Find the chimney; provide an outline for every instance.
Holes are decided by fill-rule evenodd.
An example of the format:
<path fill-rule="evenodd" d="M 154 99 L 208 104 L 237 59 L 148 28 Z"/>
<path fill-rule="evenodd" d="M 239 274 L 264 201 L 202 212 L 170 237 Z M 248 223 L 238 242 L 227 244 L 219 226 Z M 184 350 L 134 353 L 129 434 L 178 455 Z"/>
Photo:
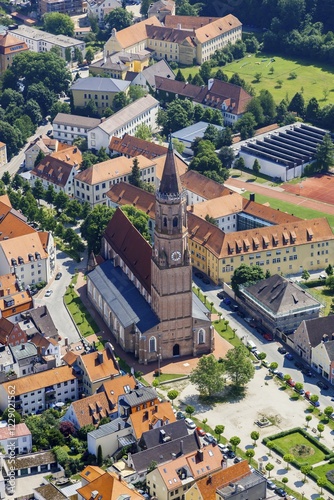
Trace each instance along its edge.
<path fill-rule="evenodd" d="M 191 204 L 190 208 L 190 212 L 192 212 L 193 214 L 194 210 L 194 204 Z"/>
<path fill-rule="evenodd" d="M 197 453 L 199 461 L 203 461 L 204 456 L 203 454 L 203 450 L 198 450 L 198 453 Z"/>
<path fill-rule="evenodd" d="M 207 484 L 211 484 L 212 482 L 212 477 L 210 474 L 207 478 Z"/>
<path fill-rule="evenodd" d="M 183 440 L 180 440 L 180 452 L 183 456 L 184 452 L 184 444 Z"/>
<path fill-rule="evenodd" d="M 122 477 L 120 473 L 118 476 L 118 480 L 121 482 L 122 481 Z"/>
<path fill-rule="evenodd" d="M 64 345 L 67 346 L 69 345 L 68 338 L 69 337 L 65 337 L 64 340 Z"/>
<path fill-rule="evenodd" d="M 98 360 L 99 364 L 103 364 L 103 352 L 98 352 Z"/>
<path fill-rule="evenodd" d="M 118 422 L 118 431 L 122 430 L 121 429 L 121 422 Z"/>
<path fill-rule="evenodd" d="M 250 193 L 250 199 L 249 197 L 250 201 L 255 202 L 255 193 Z"/>
<path fill-rule="evenodd" d="M 25 349 L 25 345 L 23 344 L 21 344 L 21 350 L 24 350 Z"/>
<path fill-rule="evenodd" d="M 73 150 L 73 153 L 77 153 L 77 148 L 76 146 Z"/>

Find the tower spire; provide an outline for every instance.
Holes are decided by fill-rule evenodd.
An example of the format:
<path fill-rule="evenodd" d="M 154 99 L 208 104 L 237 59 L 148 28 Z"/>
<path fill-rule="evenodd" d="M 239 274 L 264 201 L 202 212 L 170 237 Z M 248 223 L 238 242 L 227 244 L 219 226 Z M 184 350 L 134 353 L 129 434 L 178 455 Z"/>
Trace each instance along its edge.
<path fill-rule="evenodd" d="M 178 172 L 172 140 L 171 133 L 169 136 L 169 144 L 162 176 L 159 191 L 162 194 L 171 194 L 180 195 L 182 191 L 182 187 Z"/>

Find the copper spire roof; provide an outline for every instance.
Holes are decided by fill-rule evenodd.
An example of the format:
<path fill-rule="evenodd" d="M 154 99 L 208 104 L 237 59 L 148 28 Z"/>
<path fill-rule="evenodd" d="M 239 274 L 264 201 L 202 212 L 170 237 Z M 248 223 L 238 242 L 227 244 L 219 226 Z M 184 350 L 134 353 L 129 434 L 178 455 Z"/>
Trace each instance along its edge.
<path fill-rule="evenodd" d="M 182 187 L 180 179 L 176 165 L 175 158 L 171 136 L 169 138 L 169 144 L 165 163 L 160 185 L 159 190 L 160 194 L 175 194 L 179 195 L 182 191 Z"/>

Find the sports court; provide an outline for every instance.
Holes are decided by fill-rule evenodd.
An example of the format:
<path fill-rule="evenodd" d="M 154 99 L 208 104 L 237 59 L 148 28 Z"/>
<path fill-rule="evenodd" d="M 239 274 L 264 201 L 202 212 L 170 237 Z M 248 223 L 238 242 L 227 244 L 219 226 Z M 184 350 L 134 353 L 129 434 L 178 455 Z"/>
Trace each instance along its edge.
<path fill-rule="evenodd" d="M 327 174 L 320 174 L 311 178 L 307 178 L 303 180 L 297 184 L 285 184 L 282 186 L 285 191 L 293 194 L 323 202 L 323 203 L 334 204 L 334 176 Z"/>

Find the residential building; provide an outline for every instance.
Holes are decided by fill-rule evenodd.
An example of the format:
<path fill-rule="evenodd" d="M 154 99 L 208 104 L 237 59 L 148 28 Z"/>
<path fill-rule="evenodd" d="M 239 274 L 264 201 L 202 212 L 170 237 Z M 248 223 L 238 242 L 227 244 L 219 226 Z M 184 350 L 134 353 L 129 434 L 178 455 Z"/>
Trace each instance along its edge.
<path fill-rule="evenodd" d="M 41 486 L 36 487 L 31 491 L 33 491 L 34 499 L 37 500 L 50 500 L 48 499 L 57 500 L 66 500 L 68 497 L 65 496 L 54 484 L 50 483 L 45 484 L 41 483 Z"/>
<path fill-rule="evenodd" d="M 74 194 L 76 199 L 82 202 L 87 202 L 93 207 L 100 204 L 107 205 L 107 200 L 106 195 L 112 186 L 122 181 L 128 181 L 133 168 L 133 159 L 123 156 L 118 158 L 114 158 L 94 165 L 78 173 L 74 178 Z M 157 186 L 156 169 L 156 165 L 153 161 L 148 159 L 143 156 L 137 156 L 142 180 L 143 181 Z"/>
<path fill-rule="evenodd" d="M 123 6 L 119 0 L 87 0 L 87 14 L 88 18 L 92 17 L 97 18 L 98 22 L 100 26 L 104 26 L 104 17 L 110 12 L 116 8 L 120 8 Z"/>
<path fill-rule="evenodd" d="M 122 137 L 127 133 L 134 136 L 138 126 L 142 124 L 146 124 L 151 128 L 154 133 L 157 129 L 157 119 L 159 104 L 157 100 L 149 94 L 133 102 L 111 116 L 95 127 L 90 129 L 87 134 L 88 138 L 88 149 L 98 150 L 102 147 L 108 148 L 110 141 L 113 136 Z"/>
<path fill-rule="evenodd" d="M 217 182 L 202 175 L 194 170 L 189 170 L 179 177 L 186 192 L 188 206 L 192 205 L 224 196 L 231 195 L 234 191 Z"/>
<path fill-rule="evenodd" d="M 25 151 L 25 169 L 30 170 L 34 169 L 35 162 L 39 154 L 43 152 L 44 156 L 48 155 L 57 150 L 58 146 L 58 140 L 54 139 L 51 139 L 47 136 L 39 136 L 30 143 L 27 147 Z"/>
<path fill-rule="evenodd" d="M 14 461 L 11 456 L 4 459 L 3 464 L 5 474 L 8 476 L 9 471 L 14 471 L 15 477 L 30 476 L 30 475 L 39 473 L 52 474 L 60 471 L 55 454 L 51 451 L 41 451 L 43 452 L 32 453 L 28 455 L 20 456 L 16 456 Z"/>
<path fill-rule="evenodd" d="M 73 115 L 62 113 L 58 113 L 55 118 L 53 122 L 53 137 L 58 140 L 64 142 L 68 144 L 72 144 L 75 139 L 79 137 L 88 140 L 88 131 L 96 127 L 101 123 L 101 119 L 84 117 L 77 115 Z"/>
<path fill-rule="evenodd" d="M 1 281 L 0 284 L 0 303 L 1 319 L 11 322 L 12 328 L 17 321 L 18 321 L 21 315 L 33 308 L 33 300 L 27 290 L 24 290 L 21 284 L 18 280 L 17 276 L 14 272 L 12 273 L 0 276 Z M 12 330 L 8 323 L 3 324 L 4 330 L 1 336 L 2 343 L 6 346 L 6 336 Z M 24 339 L 24 337 L 19 330 L 16 330 L 17 334 L 13 335 L 13 341 L 15 345 Z"/>
<path fill-rule="evenodd" d="M 102 425 L 97 429 L 88 433 L 87 438 L 88 452 L 98 457 L 98 448 L 101 447 L 102 453 L 102 457 L 112 456 L 119 450 L 132 444 L 136 444 L 136 440 L 132 434 L 132 426 L 121 418 L 117 418 L 109 423 Z"/>
<path fill-rule="evenodd" d="M 224 463 L 222 454 L 217 446 L 209 445 L 203 448 L 187 454 L 183 454 L 177 458 L 161 465 L 146 475 L 146 483 L 149 495 L 154 496 L 161 500 L 181 499 L 196 481 L 209 476 L 221 469 Z"/>
<path fill-rule="evenodd" d="M 175 81 L 175 74 L 166 60 L 162 59 L 153 64 L 149 65 L 139 72 L 129 71 L 126 74 L 125 78 L 131 81 L 131 85 L 135 85 L 140 86 L 144 90 L 148 92 L 155 92 L 155 78 L 158 76 L 170 79 Z"/>
<path fill-rule="evenodd" d="M 7 163 L 7 153 L 6 144 L 0 141 L 0 167 L 4 167 Z M 0 69 L 0 74 L 1 72 L 1 67 Z M 0 58 L 1 60 L 1 55 Z"/>
<path fill-rule="evenodd" d="M 238 230 L 237 220 L 238 222 L 238 215 L 243 211 L 244 205 L 244 199 L 237 193 L 233 193 L 232 195 L 216 198 L 191 205 L 190 212 L 205 220 L 207 217 L 211 221 L 213 220 L 218 228 L 225 233 L 234 232 Z"/>
<path fill-rule="evenodd" d="M 273 333 L 287 341 L 288 336 L 294 332 L 304 318 L 313 319 L 319 316 L 322 305 L 311 295 L 301 288 L 294 282 L 287 279 L 282 276 L 276 274 L 266 279 L 261 280 L 255 284 L 248 286 L 243 285 L 239 287 L 242 308 L 247 314 L 255 318 L 258 326 Z"/>
<path fill-rule="evenodd" d="M 22 316 L 23 321 L 20 322 L 20 326 L 25 332 L 28 336 L 30 340 L 35 342 L 36 347 L 40 343 L 36 336 L 39 333 L 43 338 L 56 341 L 56 343 L 61 339 L 58 330 L 55 325 L 49 312 L 47 306 L 44 305 L 30 310 Z"/>
<path fill-rule="evenodd" d="M 38 10 L 40 17 L 47 13 L 57 12 L 69 15 L 71 16 L 81 14 L 85 11 L 83 6 L 85 2 L 82 0 L 38 0 Z"/>
<path fill-rule="evenodd" d="M 243 115 L 246 112 L 247 104 L 254 98 L 241 87 L 230 83 L 211 78 L 205 86 L 199 86 L 166 78 L 159 76 L 155 76 L 156 94 L 159 98 L 168 102 L 176 98 L 185 98 L 190 99 L 195 103 L 200 104 L 204 107 L 207 107 L 221 111 L 225 125 L 234 125 Z"/>
<path fill-rule="evenodd" d="M 73 98 L 74 107 L 80 109 L 84 109 L 90 101 L 93 101 L 101 115 L 103 114 L 106 108 L 111 108 L 113 100 L 116 94 L 120 92 L 128 93 L 128 90 L 130 85 L 130 81 L 111 78 L 106 78 L 88 77 L 86 78 L 80 78 L 74 82 L 70 88 Z"/>
<path fill-rule="evenodd" d="M 148 406 L 146 407 L 131 413 L 128 420 L 132 427 L 133 433 L 138 442 L 141 438 L 143 433 L 151 429 L 154 429 L 162 427 L 176 421 L 176 419 L 171 405 L 168 401 L 161 402 L 157 401 L 154 405 Z"/>
<path fill-rule="evenodd" d="M 89 353 L 80 355 L 77 359 L 76 363 L 74 367 L 80 374 L 82 382 L 82 393 L 88 395 L 94 394 L 103 383 L 105 381 L 111 379 L 120 375 L 119 367 L 111 345 L 108 341 L 104 350 L 102 351 L 96 351 Z"/>
<path fill-rule="evenodd" d="M 150 5 L 148 11 L 148 18 L 155 16 L 159 21 L 163 23 L 165 20 L 166 16 L 174 16 L 175 14 L 175 2 L 172 0 L 158 0 Z"/>
<path fill-rule="evenodd" d="M 0 74 L 3 74 L 12 63 L 16 55 L 20 53 L 28 50 L 28 47 L 26 43 L 21 41 L 22 40 L 15 36 L 11 33 L 7 32 L 4 34 L 0 35 Z"/>
<path fill-rule="evenodd" d="M 2 316 L 0 319 L 0 344 L 4 346 L 17 346 L 23 343 L 27 342 L 27 336 L 25 332 L 20 328 L 19 324 L 15 324 L 10 321 Z M 1 290 L 0 293 L 1 295 Z"/>
<path fill-rule="evenodd" d="M 51 185 L 56 193 L 62 192 L 71 197 L 74 195 L 74 178 L 78 171 L 79 165 L 75 164 L 73 165 L 48 155 L 35 167 L 31 171 L 30 183 L 33 188 L 37 180 L 41 181 L 44 189 L 46 189 Z"/>
<path fill-rule="evenodd" d="M 55 403 L 77 400 L 79 395 L 78 390 L 78 381 L 74 371 L 69 366 L 62 366 L 57 368 L 43 372 L 43 376 L 39 373 L 33 374 L 19 378 L 15 380 L 15 397 L 14 401 L 16 410 L 22 415 L 45 411 L 45 409 L 53 407 Z M 11 386 L 12 382 L 5 382 L 0 385 L 0 408 L 3 412 L 8 406 L 8 401 L 11 396 Z"/>
<path fill-rule="evenodd" d="M 127 418 L 133 413 L 139 412 L 149 406 L 154 406 L 155 404 L 159 404 L 159 400 L 158 395 L 156 391 L 153 387 L 148 386 L 148 387 L 142 386 L 144 387 L 135 387 L 135 389 L 129 392 L 127 392 L 119 396 L 118 403 L 118 416 L 122 418 Z"/>
<path fill-rule="evenodd" d="M 103 498 L 108 498 L 108 500 L 118 500 L 121 498 L 129 498 L 132 500 L 143 500 L 144 497 L 128 486 L 127 483 L 114 473 L 110 472 L 105 472 L 83 486 L 77 489 L 78 496 L 78 500 L 91 500 L 96 492 Z"/>
<path fill-rule="evenodd" d="M 112 30 L 111 36 L 104 46 L 110 54 L 123 50 L 132 53 L 147 49 L 152 50 L 152 56 L 156 59 L 163 59 L 188 65 L 201 64 L 211 58 L 215 51 L 223 48 L 229 43 L 234 43 L 242 37 L 242 26 L 239 20 L 234 16 L 230 14 L 224 17 L 216 19 L 199 17 L 188 20 L 186 16 L 165 16 L 165 26 L 154 16 L 148 18 L 141 22 L 117 32 L 116 28 Z M 187 29 L 182 29 L 182 23 L 187 23 Z M 178 18 L 175 26 L 174 17 Z"/>
<path fill-rule="evenodd" d="M 134 353 L 141 363 L 156 361 L 160 356 L 165 359 L 181 355 L 199 355 L 213 351 L 213 333 L 207 309 L 192 292 L 191 283 L 192 270 L 188 245 L 188 233 L 186 197 L 181 185 L 177 164 L 177 160 L 170 143 L 155 204 L 156 211 L 153 253 L 151 247 L 129 221 L 120 209 L 117 209 L 106 229 L 102 244 L 102 256 L 107 260 L 88 274 L 87 285 L 88 296 L 95 308 L 104 319 L 116 340 L 125 351 Z"/>
<path fill-rule="evenodd" d="M 109 416 L 110 409 L 108 400 L 104 392 L 100 392 L 71 403 L 65 414 L 62 418 L 63 421 L 70 421 L 77 430 L 87 425 L 93 425 L 97 427 L 102 419 Z"/>
<path fill-rule="evenodd" d="M 296 123 L 281 127 L 273 131 L 268 131 L 251 139 L 239 142 L 232 146 L 235 156 L 243 158 L 247 168 L 252 169 L 256 158 L 260 164 L 261 173 L 273 178 L 277 178 L 284 182 L 295 178 L 302 177 L 305 167 L 315 160 L 318 145 L 322 143 L 324 137 L 327 131 L 301 122 Z"/>
<path fill-rule="evenodd" d="M 241 492 L 252 500 L 257 500 L 260 498 L 266 498 L 266 478 L 258 473 L 251 471 L 247 461 L 244 460 L 236 464 L 231 465 L 220 470 L 207 477 L 198 480 L 185 492 L 185 500 L 226 500 L 232 497 L 241 500 L 245 496 L 240 496 Z"/>
<path fill-rule="evenodd" d="M 308 318 L 301 321 L 293 334 L 288 338 L 290 346 L 309 364 L 320 374 L 332 384 L 334 384 L 334 318 L 332 314 L 328 316 L 310 319 Z"/>
<path fill-rule="evenodd" d="M 118 417 L 118 400 L 121 395 L 128 393 L 135 389 L 137 386 L 137 382 L 133 375 L 125 374 L 103 382 L 103 383 L 97 391 L 97 393 L 104 392 L 107 398 L 109 404 L 110 414 L 109 414 L 111 419 L 114 419 Z"/>
<path fill-rule="evenodd" d="M 11 34 L 25 43 L 29 50 L 36 52 L 49 52 L 54 46 L 60 50 L 60 54 L 63 59 L 67 60 L 66 55 L 68 50 L 70 49 L 73 59 L 75 55 L 75 49 L 79 50 L 84 57 L 85 49 L 85 42 L 63 35 L 56 35 L 25 25 L 21 25 L 11 31 Z"/>
<path fill-rule="evenodd" d="M 32 436 L 30 431 L 25 423 L 19 423 L 12 426 L 4 425 L 1 422 L 0 429 L 0 446 L 4 448 L 6 454 L 8 454 L 11 450 L 15 451 L 15 455 L 26 453 L 30 453 L 32 449 Z"/>
<path fill-rule="evenodd" d="M 141 450 L 146 450 L 155 448 L 160 445 L 164 443 L 174 441 L 185 437 L 189 435 L 188 428 L 183 418 L 167 425 L 165 425 L 163 429 L 160 428 L 152 429 L 143 433 L 141 438 L 138 444 Z M 198 436 L 197 432 L 195 436 Z"/>
<path fill-rule="evenodd" d="M 61 347 L 59 343 L 53 338 L 45 337 L 41 333 L 37 332 L 30 338 L 30 342 L 36 346 L 38 355 L 41 361 L 45 364 L 47 368 L 42 367 L 45 369 L 51 369 L 62 365 L 61 354 Z M 36 367 L 40 370 L 40 366 Z"/>
<path fill-rule="evenodd" d="M 137 53 L 131 53 L 124 51 L 117 52 L 110 54 L 104 47 L 103 58 L 100 59 L 92 63 L 89 67 L 89 71 L 94 75 L 108 76 L 111 78 L 126 80 L 126 76 L 128 72 L 135 72 L 136 74 L 141 72 L 149 65 L 150 59 L 150 52 L 146 50 L 143 50 Z"/>
<path fill-rule="evenodd" d="M 194 140 L 198 138 L 202 139 L 209 124 L 209 123 L 203 121 L 199 121 L 199 122 L 174 132 L 171 134 L 173 139 L 176 139 L 181 142 L 184 146 L 184 154 L 191 155 L 192 157 L 193 153 L 192 147 Z M 217 125 L 213 125 L 218 132 L 222 131 L 223 127 Z"/>
<path fill-rule="evenodd" d="M 111 155 L 117 154 L 128 158 L 132 158 L 141 155 L 153 161 L 156 157 L 162 156 L 167 154 L 167 148 L 149 141 L 144 140 L 130 135 L 126 134 L 122 137 L 112 137 L 109 146 L 109 150 Z"/>
<path fill-rule="evenodd" d="M 34 368 L 35 362 L 36 364 L 38 354 L 36 346 L 32 343 L 28 342 L 27 343 L 23 343 L 17 346 L 11 346 L 10 348 L 15 362 L 14 366 L 14 370 L 18 377 L 29 375 L 33 373 L 36 373 Z"/>

